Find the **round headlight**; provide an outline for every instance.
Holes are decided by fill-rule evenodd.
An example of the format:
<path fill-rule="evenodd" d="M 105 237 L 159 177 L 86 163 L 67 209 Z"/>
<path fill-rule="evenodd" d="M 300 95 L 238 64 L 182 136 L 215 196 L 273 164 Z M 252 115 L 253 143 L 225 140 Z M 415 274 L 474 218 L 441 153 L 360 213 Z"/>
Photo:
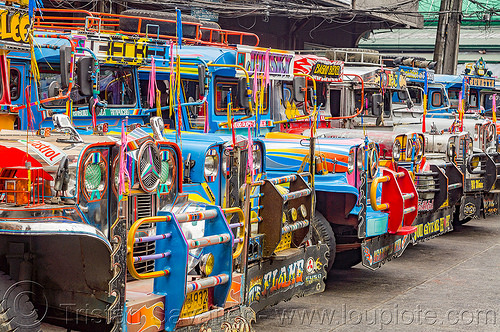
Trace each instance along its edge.
<path fill-rule="evenodd" d="M 289 217 L 290 221 L 294 222 L 296 221 L 298 217 L 298 213 L 296 209 L 292 207 L 289 211 Z"/>
<path fill-rule="evenodd" d="M 453 161 L 455 157 L 456 154 L 455 143 L 453 139 L 453 138 L 449 140 L 447 148 L 447 153 L 449 161 Z M 460 145 L 464 144 L 463 143 L 462 139 L 460 142 Z"/>
<path fill-rule="evenodd" d="M 230 160 L 230 152 L 227 148 L 223 153 L 222 155 L 221 170 L 225 178 L 226 177 L 227 177 Z"/>
<path fill-rule="evenodd" d="M 161 184 L 165 184 L 170 185 L 172 182 L 172 169 L 173 165 L 170 164 L 168 160 L 162 160 L 161 165 L 163 166 L 161 167 L 160 182 Z"/>
<path fill-rule="evenodd" d="M 85 178 L 85 188 L 89 191 L 101 190 L 104 185 L 102 182 L 103 175 L 101 167 L 98 163 L 90 163 L 85 166 L 85 172 L 84 170 Z"/>
<path fill-rule="evenodd" d="M 260 146 L 256 144 L 253 148 L 253 169 L 256 171 L 260 171 L 262 164 L 262 155 L 261 151 Z"/>
<path fill-rule="evenodd" d="M 372 179 L 375 178 L 378 170 L 378 164 L 379 160 L 377 150 L 375 149 L 371 149 L 369 157 L 369 174 Z"/>
<path fill-rule="evenodd" d="M 363 170 L 364 160 L 364 151 L 363 147 L 359 147 L 357 151 L 357 166 L 359 170 Z"/>
<path fill-rule="evenodd" d="M 408 138 L 407 142 L 406 151 L 406 156 L 407 160 L 411 160 L 413 156 L 412 155 L 414 151 L 415 147 L 415 140 L 412 138 Z"/>
<path fill-rule="evenodd" d="M 207 152 L 207 153 L 205 157 L 204 170 L 204 174 L 207 181 L 214 181 L 218 173 L 219 163 L 219 159 L 216 151 L 212 149 Z"/>
<path fill-rule="evenodd" d="M 211 253 L 202 256 L 200 260 L 200 270 L 203 276 L 209 276 L 213 271 L 215 260 L 214 255 Z"/>
<path fill-rule="evenodd" d="M 424 142 L 422 136 L 419 136 L 417 140 L 416 139 L 417 148 L 416 146 L 417 151 L 416 156 L 416 161 L 419 162 L 420 162 L 423 156 L 424 152 Z"/>
<path fill-rule="evenodd" d="M 354 169 L 355 157 L 355 151 L 352 147 L 349 152 L 348 160 L 348 164 L 347 169 L 348 169 L 348 173 L 352 173 Z"/>
<path fill-rule="evenodd" d="M 393 159 L 397 161 L 399 161 L 399 160 L 401 156 L 401 143 L 397 140 L 396 140 L 393 145 L 392 154 Z"/>
<path fill-rule="evenodd" d="M 300 214 L 304 220 L 307 216 L 307 209 L 305 205 L 303 204 L 302 203 L 299 207 L 299 210 Z"/>

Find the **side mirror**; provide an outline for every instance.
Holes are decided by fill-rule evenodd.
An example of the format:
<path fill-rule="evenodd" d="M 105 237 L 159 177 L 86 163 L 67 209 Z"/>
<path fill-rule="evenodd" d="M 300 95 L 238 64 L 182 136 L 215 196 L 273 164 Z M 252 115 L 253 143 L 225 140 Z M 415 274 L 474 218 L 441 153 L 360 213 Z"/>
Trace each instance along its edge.
<path fill-rule="evenodd" d="M 79 88 L 79 93 L 83 96 L 92 96 L 93 92 L 92 85 L 93 85 L 92 78 L 92 74 L 95 70 L 94 59 L 91 57 L 83 57 L 78 60 L 77 67 L 77 76 Z"/>
<path fill-rule="evenodd" d="M 406 99 L 406 104 L 407 108 L 411 109 L 413 107 L 413 103 L 412 101 L 408 99 L 407 101 Z"/>
<path fill-rule="evenodd" d="M 299 76 L 293 78 L 293 82 L 294 100 L 297 102 L 304 102 L 305 100 L 305 93 L 306 81 L 305 77 Z"/>
<path fill-rule="evenodd" d="M 49 84 L 48 91 L 48 97 L 50 98 L 58 96 L 61 88 L 61 86 L 58 81 L 53 81 Z"/>
<path fill-rule="evenodd" d="M 378 116 L 382 113 L 383 101 L 383 95 L 381 94 L 373 94 L 372 97 L 371 111 L 373 115 Z"/>
<path fill-rule="evenodd" d="M 71 123 L 69 117 L 65 114 L 53 114 L 52 119 L 54 128 L 60 131 L 67 132 L 71 135 L 69 139 L 63 138 L 59 138 L 56 140 L 57 142 L 74 143 L 83 143 L 84 141 L 76 130 Z"/>
<path fill-rule="evenodd" d="M 165 128 L 163 120 L 161 117 L 151 117 L 150 120 L 151 127 L 153 132 L 153 136 L 155 140 L 163 140 L 163 132 Z"/>
<path fill-rule="evenodd" d="M 60 47 L 60 61 L 61 83 L 61 89 L 65 89 L 69 87 L 70 68 L 71 60 L 71 47 L 68 45 L 64 45 Z"/>
<path fill-rule="evenodd" d="M 92 108 L 95 102 L 95 100 L 92 96 L 90 99 L 89 97 L 89 114 L 92 114 Z M 98 105 L 95 106 L 95 111 L 97 117 L 100 114 L 103 107 Z M 99 98 L 97 96 L 97 102 L 99 102 Z"/>
<path fill-rule="evenodd" d="M 206 69 L 204 64 L 199 64 L 198 67 L 198 88 L 199 96 L 203 96 L 205 93 L 205 79 Z"/>
<path fill-rule="evenodd" d="M 246 109 L 250 108 L 249 107 L 249 99 L 247 93 L 247 84 L 245 76 L 238 79 L 238 88 L 239 96 L 238 100 L 239 104 L 239 107 Z"/>

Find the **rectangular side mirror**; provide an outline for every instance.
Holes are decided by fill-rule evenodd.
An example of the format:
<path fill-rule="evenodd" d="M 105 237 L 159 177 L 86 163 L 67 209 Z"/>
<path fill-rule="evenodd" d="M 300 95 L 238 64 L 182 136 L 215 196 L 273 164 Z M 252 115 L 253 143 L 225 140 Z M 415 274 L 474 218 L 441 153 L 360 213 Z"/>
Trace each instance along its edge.
<path fill-rule="evenodd" d="M 373 94 L 372 97 L 371 109 L 371 113 L 375 116 L 379 116 L 382 112 L 383 102 L 383 95 L 381 94 Z"/>
<path fill-rule="evenodd" d="M 305 96 L 306 78 L 301 76 L 297 76 L 293 78 L 293 89 L 294 93 L 293 97 L 296 102 L 304 102 L 305 100 Z"/>
<path fill-rule="evenodd" d="M 198 89 L 199 95 L 200 97 L 205 95 L 205 83 L 206 69 L 204 64 L 198 64 Z"/>
<path fill-rule="evenodd" d="M 240 77 L 238 81 L 238 90 L 239 96 L 238 100 L 239 104 L 239 107 L 246 109 L 249 109 L 249 101 L 247 93 L 247 86 L 246 77 Z"/>
<path fill-rule="evenodd" d="M 80 57 L 77 63 L 77 76 L 79 88 L 79 91 L 82 96 L 93 96 L 92 81 L 92 74 L 95 70 L 94 59 L 91 57 Z"/>
<path fill-rule="evenodd" d="M 60 61 L 61 83 L 61 89 L 65 89 L 69 87 L 70 68 L 71 60 L 71 47 L 68 45 L 64 45 L 60 47 Z"/>

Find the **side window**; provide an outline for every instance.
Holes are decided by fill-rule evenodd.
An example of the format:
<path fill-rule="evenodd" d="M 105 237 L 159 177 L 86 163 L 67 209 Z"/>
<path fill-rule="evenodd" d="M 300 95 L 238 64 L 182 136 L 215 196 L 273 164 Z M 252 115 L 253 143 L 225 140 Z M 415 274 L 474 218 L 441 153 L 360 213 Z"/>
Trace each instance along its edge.
<path fill-rule="evenodd" d="M 448 90 L 448 94 L 450 101 L 451 107 L 454 108 L 458 108 L 458 101 L 459 99 L 460 89 L 452 88 Z"/>
<path fill-rule="evenodd" d="M 168 106 L 169 98 L 169 81 L 165 80 L 157 79 L 156 82 L 157 89 L 160 91 L 160 106 L 163 107 Z M 142 108 L 148 109 L 151 108 L 149 103 L 148 103 L 149 81 L 148 79 L 142 79 L 139 81 L 140 87 L 140 96 L 141 104 Z M 152 108 L 157 108 L 156 101 L 156 95 L 155 95 Z"/>
<path fill-rule="evenodd" d="M 330 90 L 330 108 L 331 116 L 334 117 L 338 117 L 340 116 L 341 90 L 332 90 L 334 89 Z"/>
<path fill-rule="evenodd" d="M 227 115 L 228 97 L 229 92 L 231 92 L 231 98 L 230 96 L 232 107 L 232 113 L 236 115 L 240 115 L 245 114 L 245 109 L 240 107 L 239 104 L 238 80 L 234 78 L 217 78 L 215 82 L 215 101 L 216 99 L 215 108 L 215 115 Z M 263 107 L 262 111 L 266 114 L 268 111 L 268 100 L 269 96 L 266 88 L 263 95 Z M 262 89 L 258 88 L 258 93 L 260 93 Z"/>
<path fill-rule="evenodd" d="M 112 67 L 102 67 L 100 71 L 100 91 L 99 98 L 108 102 L 108 106 L 132 106 L 136 104 L 135 84 L 134 77 L 132 70 L 128 68 Z"/>
<path fill-rule="evenodd" d="M 477 108 L 478 106 L 478 92 L 476 90 L 472 90 L 471 88 L 469 98 L 469 106 L 473 108 Z"/>
<path fill-rule="evenodd" d="M 414 89 L 409 88 L 408 90 L 411 99 L 415 105 L 421 105 L 422 103 L 422 94 L 421 90 L 413 88 Z"/>
<path fill-rule="evenodd" d="M 186 106 L 188 114 L 189 127 L 192 129 L 204 129 L 205 118 L 205 114 L 206 110 L 204 105 L 194 105 L 190 106 Z M 187 103 L 195 103 L 199 98 L 198 80 L 183 80 L 182 85 L 184 94 L 184 98 Z M 234 95 L 231 93 L 231 97 Z"/>
<path fill-rule="evenodd" d="M 21 94 L 21 80 L 22 80 L 20 71 L 16 68 L 11 68 L 10 71 L 10 84 L 9 89 L 10 87 L 11 100 L 14 101 L 18 100 Z"/>
<path fill-rule="evenodd" d="M 442 97 L 441 92 L 435 91 L 436 92 L 432 92 L 431 99 L 431 105 L 434 107 L 441 107 L 443 103 L 442 102 Z"/>

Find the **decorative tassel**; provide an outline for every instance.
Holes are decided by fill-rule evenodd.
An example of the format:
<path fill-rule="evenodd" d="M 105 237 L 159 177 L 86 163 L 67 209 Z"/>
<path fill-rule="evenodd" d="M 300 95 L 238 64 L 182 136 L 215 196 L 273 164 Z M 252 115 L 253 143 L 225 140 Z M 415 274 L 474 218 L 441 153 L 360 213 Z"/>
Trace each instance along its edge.
<path fill-rule="evenodd" d="M 150 108 L 154 108 L 153 107 L 155 99 L 155 91 L 157 91 L 156 76 L 156 68 L 155 61 L 153 56 L 151 56 L 151 70 L 149 74 L 148 91 L 148 96 L 147 100 Z"/>

